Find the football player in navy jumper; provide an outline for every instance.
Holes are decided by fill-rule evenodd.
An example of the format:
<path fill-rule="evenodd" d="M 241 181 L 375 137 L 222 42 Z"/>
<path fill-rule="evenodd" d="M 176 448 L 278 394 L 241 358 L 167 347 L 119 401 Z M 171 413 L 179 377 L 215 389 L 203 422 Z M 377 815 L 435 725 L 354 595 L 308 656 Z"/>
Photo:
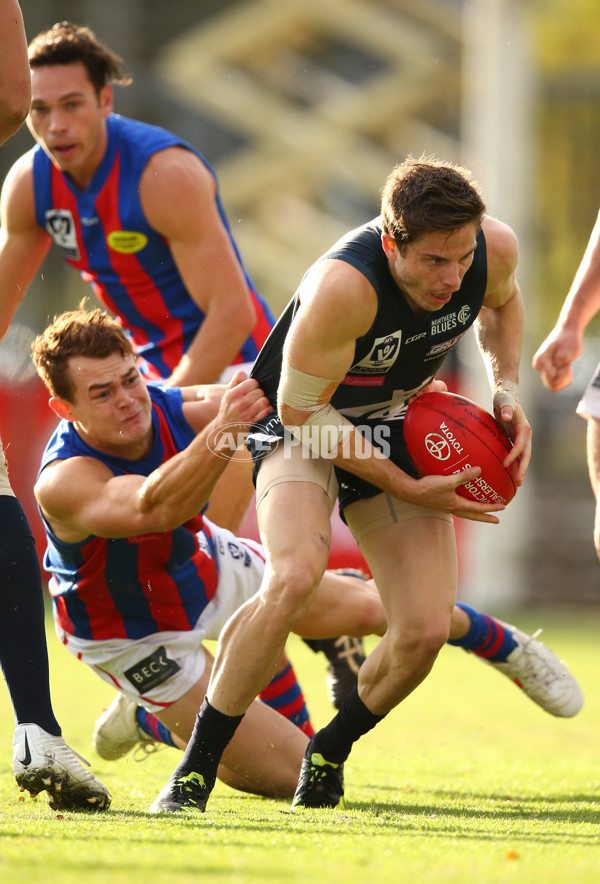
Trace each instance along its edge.
<path fill-rule="evenodd" d="M 204 810 L 214 782 L 218 760 L 256 693 L 267 684 L 290 631 L 308 609 L 327 562 L 330 538 L 329 517 L 339 491 L 340 509 L 370 567 L 386 611 L 388 631 L 360 669 L 357 689 L 350 692 L 332 721 L 309 741 L 292 806 L 333 807 L 343 799 L 343 765 L 354 744 L 425 679 L 447 637 L 458 582 L 453 516 L 495 524 L 503 507 L 466 500 L 455 493 L 458 486 L 479 476 L 477 465 L 457 476 L 418 478 L 403 442 L 402 420 L 409 398 L 441 384 L 434 377 L 443 360 L 473 324 L 491 381 L 493 410 L 514 443 L 505 463 L 517 462 L 516 483 L 522 484 L 530 457 L 532 432 L 516 395 L 524 320 L 523 300 L 515 277 L 518 249 L 514 232 L 486 214 L 483 198 L 466 170 L 434 160 L 409 158 L 392 172 L 383 190 L 381 217 L 348 234 L 310 268 L 260 353 L 253 372 L 276 411 L 252 433 L 257 465 L 257 513 L 268 562 L 261 590 L 231 618 L 221 634 L 208 691 L 184 757 L 154 803 L 154 810 L 176 811 L 192 805 L 184 786 L 191 771 L 197 775 L 192 806 Z M 497 640 L 509 654 L 517 641 L 509 628 Z"/>

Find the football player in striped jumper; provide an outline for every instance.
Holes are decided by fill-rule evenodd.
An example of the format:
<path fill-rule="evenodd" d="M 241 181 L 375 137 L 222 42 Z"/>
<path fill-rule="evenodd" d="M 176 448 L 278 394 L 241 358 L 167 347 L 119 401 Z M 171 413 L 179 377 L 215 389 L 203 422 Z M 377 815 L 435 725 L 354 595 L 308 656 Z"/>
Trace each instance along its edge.
<path fill-rule="evenodd" d="M 60 642 L 136 705 L 150 711 L 164 727 L 152 736 L 184 747 L 207 688 L 211 656 L 203 647 L 204 639 L 216 639 L 230 614 L 259 589 L 264 569 L 264 552 L 258 542 L 239 538 L 202 516 L 213 487 L 237 446 L 236 437 L 270 408 L 257 383 L 238 371 L 225 389 L 220 385 L 184 388 L 147 385 L 141 377 L 131 345 L 121 326 L 103 310 L 62 313 L 33 343 L 34 362 L 51 395 L 50 405 L 61 419 L 44 452 L 35 491 L 47 533 L 46 569 L 53 575 L 50 585 Z M 285 659 L 273 669 L 272 682 L 283 681 L 288 694 L 288 707 L 273 711 L 270 688 L 255 705 L 231 755 L 224 762 L 226 781 L 262 794 L 288 794 L 296 778 L 310 727 L 304 715 L 304 699 L 290 696 L 289 665 Z M 338 629 L 359 635 L 385 632 L 385 616 L 372 581 L 328 571 L 314 608 L 298 627 L 298 634 L 319 640 L 338 634 Z M 218 447 L 209 443 L 222 426 L 228 429 Z M 346 599 L 343 612 L 337 610 L 340 593 Z"/>
<path fill-rule="evenodd" d="M 97 297 L 120 320 L 132 340 L 144 377 L 171 386 L 226 381 L 237 368 L 249 371 L 275 320 L 248 274 L 230 230 L 214 168 L 192 145 L 165 129 L 115 114 L 112 87 L 131 83 L 122 59 L 103 44 L 89 28 L 63 21 L 36 36 L 29 45 L 32 97 L 28 125 L 38 144 L 16 162 L 2 190 L 2 236 L 0 240 L 0 334 L 5 332 L 16 308 L 52 244 L 60 250 L 66 262 L 90 282 Z M 254 493 L 247 453 L 241 451 L 221 478 L 211 500 L 211 520 L 236 532 Z M 356 682 L 356 672 L 364 657 L 361 640 L 339 637 L 310 645 L 325 654 L 334 691 L 346 693 Z M 286 704 L 286 681 L 279 682 L 280 698 L 272 685 L 274 703 Z"/>

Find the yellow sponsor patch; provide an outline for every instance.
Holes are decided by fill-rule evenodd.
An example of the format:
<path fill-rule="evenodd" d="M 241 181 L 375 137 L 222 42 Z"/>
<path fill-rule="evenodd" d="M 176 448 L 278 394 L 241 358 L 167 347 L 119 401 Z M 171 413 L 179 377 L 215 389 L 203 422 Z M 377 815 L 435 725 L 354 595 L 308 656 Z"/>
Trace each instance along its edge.
<path fill-rule="evenodd" d="M 130 254 L 140 251 L 147 245 L 148 237 L 143 233 L 132 231 L 119 230 L 110 232 L 107 238 L 107 243 L 110 248 L 120 253 Z"/>

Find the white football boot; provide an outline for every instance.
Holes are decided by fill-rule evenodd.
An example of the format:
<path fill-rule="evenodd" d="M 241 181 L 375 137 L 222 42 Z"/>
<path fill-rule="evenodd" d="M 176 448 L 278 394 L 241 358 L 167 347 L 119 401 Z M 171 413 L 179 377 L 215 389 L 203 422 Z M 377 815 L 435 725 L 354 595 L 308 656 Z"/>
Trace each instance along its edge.
<path fill-rule="evenodd" d="M 109 707 L 97 720 L 93 736 L 93 744 L 97 753 L 105 760 L 116 760 L 124 756 L 137 746 L 141 750 L 142 758 L 158 749 L 161 745 L 138 726 L 136 719 L 136 703 L 119 692 Z"/>
<path fill-rule="evenodd" d="M 17 725 L 13 740 L 13 770 L 17 784 L 22 791 L 28 790 L 32 797 L 43 791 L 48 792 L 48 803 L 53 810 L 105 810 L 110 806 L 111 796 L 105 786 L 84 768 L 83 763 L 89 767 L 89 763 L 67 745 L 62 736 L 58 737 L 49 734 L 37 724 L 26 723 Z"/>
<path fill-rule="evenodd" d="M 482 659 L 514 682 L 531 699 L 549 713 L 559 717 L 572 717 L 580 711 L 584 701 L 581 689 L 577 681 L 558 657 L 540 641 L 536 640 L 542 630 L 537 630 L 531 637 L 511 624 L 499 621 L 504 629 L 510 633 L 518 644 L 503 663 Z"/>

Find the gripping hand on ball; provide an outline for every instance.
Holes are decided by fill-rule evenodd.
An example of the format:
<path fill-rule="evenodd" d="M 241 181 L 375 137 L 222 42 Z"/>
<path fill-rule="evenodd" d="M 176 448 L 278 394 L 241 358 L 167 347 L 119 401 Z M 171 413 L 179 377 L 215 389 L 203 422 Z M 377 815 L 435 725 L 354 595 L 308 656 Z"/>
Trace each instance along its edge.
<path fill-rule="evenodd" d="M 504 466 L 508 467 L 513 462 L 518 462 L 518 469 L 515 475 L 515 483 L 521 486 L 531 458 L 531 427 L 518 400 L 518 388 L 516 382 L 504 380 L 496 384 L 493 395 L 493 410 L 496 418 L 504 428 L 513 442 L 513 447 L 504 462 Z"/>

